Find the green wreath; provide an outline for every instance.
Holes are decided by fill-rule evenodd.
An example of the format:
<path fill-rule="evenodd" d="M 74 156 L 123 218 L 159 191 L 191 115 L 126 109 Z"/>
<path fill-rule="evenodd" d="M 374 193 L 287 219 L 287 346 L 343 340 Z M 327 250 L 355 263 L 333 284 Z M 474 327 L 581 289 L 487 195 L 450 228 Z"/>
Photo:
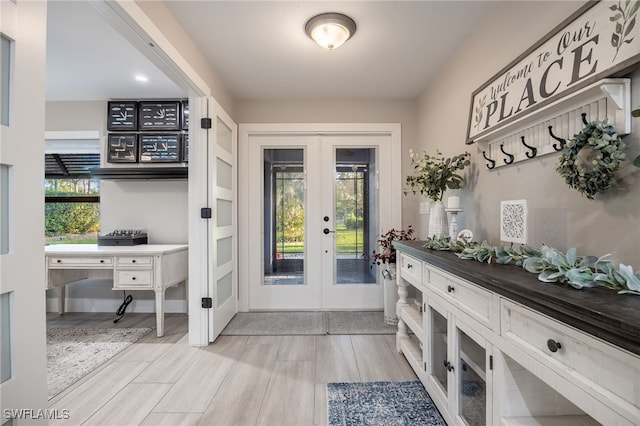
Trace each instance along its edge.
<path fill-rule="evenodd" d="M 625 154 L 621 151 L 626 147 L 617 134 L 615 128 L 605 120 L 591 122 L 577 134 L 565 144 L 560 157 L 557 171 L 569 186 L 577 190 L 589 199 L 593 199 L 596 194 L 610 188 L 615 174 L 619 167 L 621 161 L 625 159 Z"/>

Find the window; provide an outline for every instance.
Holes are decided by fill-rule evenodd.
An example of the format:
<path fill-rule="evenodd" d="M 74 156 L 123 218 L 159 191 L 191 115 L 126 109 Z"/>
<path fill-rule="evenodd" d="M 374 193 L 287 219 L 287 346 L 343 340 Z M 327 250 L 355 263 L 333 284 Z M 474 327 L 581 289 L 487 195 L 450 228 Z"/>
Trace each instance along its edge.
<path fill-rule="evenodd" d="M 100 166 L 99 140 L 74 139 L 74 135 L 65 134 L 63 139 L 47 139 L 45 143 L 45 240 L 47 244 L 69 244 L 73 243 L 82 244 L 96 243 L 100 226 L 99 218 L 100 196 L 100 180 L 91 177 L 91 169 Z"/>

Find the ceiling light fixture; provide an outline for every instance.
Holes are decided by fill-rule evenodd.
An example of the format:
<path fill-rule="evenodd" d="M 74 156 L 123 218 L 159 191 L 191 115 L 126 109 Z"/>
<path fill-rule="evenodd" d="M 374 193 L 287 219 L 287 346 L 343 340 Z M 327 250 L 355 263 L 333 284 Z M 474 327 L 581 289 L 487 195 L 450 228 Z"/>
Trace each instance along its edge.
<path fill-rule="evenodd" d="M 356 30 L 356 23 L 352 18 L 340 13 L 323 13 L 310 18 L 305 25 L 305 32 L 309 37 L 322 47 L 327 49 L 332 50 L 340 46 L 353 36 Z"/>
<path fill-rule="evenodd" d="M 148 82 L 149 79 L 144 75 L 140 74 L 136 74 L 138 75 L 135 75 L 135 80 L 139 81 L 140 82 Z"/>

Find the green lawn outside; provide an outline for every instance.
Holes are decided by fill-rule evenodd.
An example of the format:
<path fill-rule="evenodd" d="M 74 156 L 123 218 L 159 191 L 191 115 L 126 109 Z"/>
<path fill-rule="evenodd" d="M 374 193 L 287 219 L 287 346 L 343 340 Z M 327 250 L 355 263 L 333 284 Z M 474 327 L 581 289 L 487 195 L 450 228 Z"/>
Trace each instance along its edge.
<path fill-rule="evenodd" d="M 336 234 L 337 253 L 353 253 L 355 252 L 360 253 L 363 249 L 363 230 L 347 229 L 338 227 Z M 304 253 L 304 242 L 295 242 L 287 243 L 285 242 L 284 244 L 278 243 L 277 247 L 277 251 L 283 253 Z M 357 240 L 357 246 L 356 243 L 356 238 Z"/>

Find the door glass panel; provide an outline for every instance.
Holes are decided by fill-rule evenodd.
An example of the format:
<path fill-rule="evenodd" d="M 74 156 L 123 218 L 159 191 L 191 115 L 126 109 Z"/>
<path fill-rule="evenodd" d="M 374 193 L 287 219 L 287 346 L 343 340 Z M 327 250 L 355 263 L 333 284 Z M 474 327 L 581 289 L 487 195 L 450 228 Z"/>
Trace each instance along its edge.
<path fill-rule="evenodd" d="M 8 38 L 1 34 L 0 35 L 0 125 L 9 126 L 10 110 L 10 100 L 11 92 L 10 94 L 11 72 L 12 67 L 11 64 L 11 49 L 12 43 Z"/>
<path fill-rule="evenodd" d="M 220 227 L 231 226 L 233 222 L 232 221 L 232 202 L 227 200 L 218 199 L 216 200 L 217 212 L 217 226 Z"/>
<path fill-rule="evenodd" d="M 217 179 L 217 184 L 219 187 L 231 190 L 233 189 L 232 185 L 233 181 L 233 170 L 231 165 L 217 157 L 216 162 L 217 173 L 216 171 Z"/>
<path fill-rule="evenodd" d="M 232 259 L 232 251 L 233 237 L 226 237 L 217 240 L 217 266 L 219 267 L 231 261 Z"/>
<path fill-rule="evenodd" d="M 459 330 L 460 342 L 460 365 L 461 370 L 459 387 L 460 397 L 459 411 L 461 416 L 469 426 L 481 426 L 486 424 L 486 379 L 485 362 L 486 356 L 484 348 L 478 344 L 463 332 Z"/>
<path fill-rule="evenodd" d="M 375 212 L 377 211 L 376 205 L 375 174 L 376 161 L 374 148 L 338 148 L 335 153 L 335 183 L 334 187 L 335 247 L 336 284 L 376 284 L 376 270 L 371 268 L 368 255 L 374 248 L 377 225 Z"/>
<path fill-rule="evenodd" d="M 304 236 L 305 224 L 305 192 L 304 149 L 264 149 L 264 184 L 263 189 L 264 197 L 263 210 L 264 224 L 264 277 L 263 284 L 268 285 L 304 285 L 305 240 Z"/>
<path fill-rule="evenodd" d="M 431 361 L 432 373 L 436 380 L 441 386 L 444 393 L 446 394 L 448 385 L 447 354 L 447 319 L 438 312 L 432 308 L 430 308 L 431 315 L 432 339 Z"/>
<path fill-rule="evenodd" d="M 11 378 L 12 362 L 12 351 L 11 326 L 10 322 L 11 318 L 11 293 L 5 293 L 0 295 L 0 360 L 0 384 Z"/>
<path fill-rule="evenodd" d="M 231 154 L 233 149 L 233 134 L 231 130 L 225 124 L 219 117 L 217 120 L 217 135 L 216 140 L 218 145 L 226 151 Z"/>
<path fill-rule="evenodd" d="M 216 289 L 217 295 L 217 307 L 219 307 L 223 304 L 232 296 L 233 292 L 233 272 L 229 272 L 217 281 L 217 285 Z"/>

